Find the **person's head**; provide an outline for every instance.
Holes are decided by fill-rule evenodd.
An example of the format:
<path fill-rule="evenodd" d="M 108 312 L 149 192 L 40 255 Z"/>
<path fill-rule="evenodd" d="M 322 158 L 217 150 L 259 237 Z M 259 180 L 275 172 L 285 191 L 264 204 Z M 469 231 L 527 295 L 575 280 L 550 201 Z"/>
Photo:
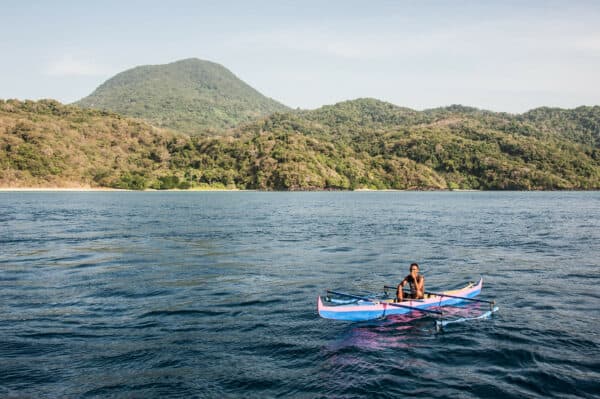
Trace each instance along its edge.
<path fill-rule="evenodd" d="M 419 265 L 417 263 L 413 263 L 410 265 L 410 269 L 409 269 L 411 274 L 414 273 L 418 273 L 419 271 Z"/>

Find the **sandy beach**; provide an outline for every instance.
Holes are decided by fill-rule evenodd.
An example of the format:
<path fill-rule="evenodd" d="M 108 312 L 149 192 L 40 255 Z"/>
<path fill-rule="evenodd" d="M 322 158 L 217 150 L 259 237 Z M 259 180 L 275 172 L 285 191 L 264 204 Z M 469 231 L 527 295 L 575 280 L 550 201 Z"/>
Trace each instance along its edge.
<path fill-rule="evenodd" d="M 112 188 L 97 187 L 93 188 L 89 187 L 56 187 L 52 188 L 48 187 L 0 187 L 0 192 L 113 192 L 111 191 L 120 192 L 131 192 L 135 191 L 140 192 L 154 192 L 177 191 L 185 192 L 204 191 L 213 191 L 217 192 L 226 191 L 256 191 L 254 190 L 227 189 L 219 188 L 193 188 L 184 190 L 182 189 L 157 190 L 153 189 L 139 190 L 132 190 Z"/>
<path fill-rule="evenodd" d="M 0 192 L 14 192 L 37 191 L 43 192 L 62 191 L 88 192 L 103 191 L 132 191 L 130 190 L 119 189 L 109 188 L 96 188 L 84 187 L 62 188 L 51 188 L 29 187 L 0 187 Z"/>

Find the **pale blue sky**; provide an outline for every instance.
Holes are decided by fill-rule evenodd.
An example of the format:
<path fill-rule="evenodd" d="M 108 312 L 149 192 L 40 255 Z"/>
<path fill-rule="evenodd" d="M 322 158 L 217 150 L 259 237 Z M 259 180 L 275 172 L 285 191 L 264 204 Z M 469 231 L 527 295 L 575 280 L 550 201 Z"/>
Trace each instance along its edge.
<path fill-rule="evenodd" d="M 463 104 L 496 111 L 521 112 L 543 105 L 566 107 L 600 104 L 600 1 L 332 1 L 325 5 L 315 1 L 73 1 L 0 1 L 0 98 L 54 98 L 67 104 L 90 93 L 104 81 L 119 72 L 138 65 L 161 64 L 192 57 L 218 62 L 264 94 L 292 107 L 311 108 L 359 97 L 373 97 L 416 110 L 452 104 Z"/>

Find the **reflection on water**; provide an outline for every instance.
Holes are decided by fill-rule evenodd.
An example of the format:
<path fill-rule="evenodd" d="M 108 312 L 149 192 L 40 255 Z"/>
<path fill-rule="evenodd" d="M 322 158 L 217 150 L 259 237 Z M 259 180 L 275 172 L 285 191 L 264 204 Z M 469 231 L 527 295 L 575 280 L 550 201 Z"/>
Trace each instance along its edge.
<path fill-rule="evenodd" d="M 336 352 L 343 349 L 352 348 L 357 348 L 369 350 L 380 350 L 410 348 L 418 345 L 424 337 L 429 337 L 439 332 L 435 327 L 438 320 L 452 320 L 457 321 L 462 319 L 479 317 L 489 311 L 490 307 L 481 303 L 469 303 L 442 307 L 443 317 L 427 315 L 411 314 L 394 315 L 378 320 L 355 323 L 348 323 L 348 331 L 337 340 L 332 342 L 325 348 L 329 351 Z M 473 323 L 484 322 L 484 320 L 464 320 L 463 323 Z M 445 331 L 451 328 L 459 328 L 457 322 L 451 326 L 446 327 Z M 436 310 L 440 308 L 430 308 Z"/>
<path fill-rule="evenodd" d="M 350 348 L 357 348 L 371 350 L 407 348 L 415 344 L 414 338 L 425 330 L 426 332 L 426 323 L 422 322 L 418 322 L 403 315 L 390 317 L 377 323 L 362 323 L 358 326 L 353 325 L 349 327 L 349 331 L 338 340 L 333 342 L 327 346 L 328 350 L 335 351 Z M 430 331 L 433 324 L 431 320 L 427 324 Z"/>

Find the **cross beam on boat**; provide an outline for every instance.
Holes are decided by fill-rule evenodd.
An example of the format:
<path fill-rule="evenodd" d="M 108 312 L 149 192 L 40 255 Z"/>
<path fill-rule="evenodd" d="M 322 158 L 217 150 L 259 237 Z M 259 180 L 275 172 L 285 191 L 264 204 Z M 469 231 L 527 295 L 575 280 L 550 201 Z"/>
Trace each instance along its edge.
<path fill-rule="evenodd" d="M 460 299 L 470 301 L 478 302 L 487 303 L 491 305 L 495 305 L 495 301 L 484 300 L 480 299 L 466 297 L 453 295 L 442 293 L 437 293 L 428 291 L 424 291 L 424 293 L 430 295 L 434 295 L 442 297 L 446 297 Z M 389 286 L 385 285 L 383 290 L 388 289 L 392 289 L 396 290 L 397 288 L 398 287 Z"/>
<path fill-rule="evenodd" d="M 391 306 L 405 308 L 422 312 L 435 314 L 442 315 L 443 313 L 442 311 L 426 309 L 409 306 L 391 302 L 382 302 L 372 298 L 365 297 L 349 294 L 339 292 L 330 290 L 327 290 L 327 293 L 346 297 L 353 298 L 377 304 L 382 303 Z"/>

